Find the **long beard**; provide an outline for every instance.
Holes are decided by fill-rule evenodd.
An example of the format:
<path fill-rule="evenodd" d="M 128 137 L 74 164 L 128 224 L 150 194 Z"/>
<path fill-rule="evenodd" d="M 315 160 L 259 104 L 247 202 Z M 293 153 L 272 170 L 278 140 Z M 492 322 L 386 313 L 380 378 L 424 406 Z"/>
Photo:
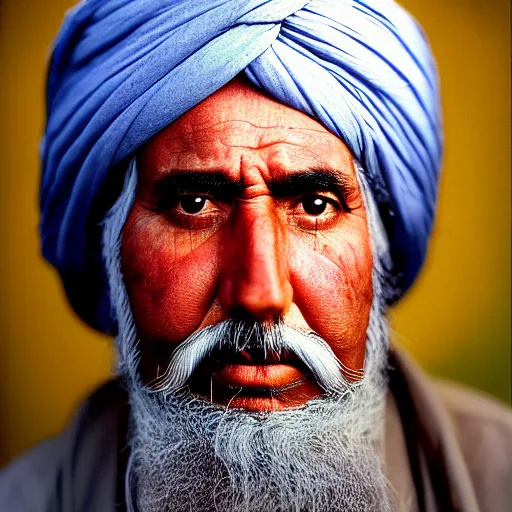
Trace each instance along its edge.
<path fill-rule="evenodd" d="M 383 338 L 386 334 L 385 318 L 373 314 L 371 321 L 364 381 L 349 394 L 316 399 L 297 409 L 265 413 L 253 413 L 219 406 L 191 395 L 175 393 L 165 397 L 149 392 L 136 378 L 130 381 L 132 411 L 129 489 L 140 512 L 219 511 L 375 511 L 384 512 L 391 510 L 388 488 L 383 472 L 379 446 L 386 391 L 385 371 L 386 352 Z"/>

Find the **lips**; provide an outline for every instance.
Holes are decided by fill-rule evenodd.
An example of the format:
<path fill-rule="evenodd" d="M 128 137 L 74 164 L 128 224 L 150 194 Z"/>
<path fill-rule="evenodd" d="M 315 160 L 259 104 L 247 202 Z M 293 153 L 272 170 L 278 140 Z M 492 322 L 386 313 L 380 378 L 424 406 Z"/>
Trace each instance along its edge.
<path fill-rule="evenodd" d="M 303 382 L 308 378 L 307 370 L 296 356 L 287 350 L 279 353 L 264 352 L 258 348 L 245 350 L 241 352 L 233 353 L 221 351 L 206 360 L 197 370 L 192 378 L 192 388 L 199 386 L 204 390 L 207 384 L 208 388 L 213 385 L 219 394 L 223 389 L 228 393 L 243 390 L 243 395 L 266 395 L 286 391 Z"/>
<path fill-rule="evenodd" d="M 304 379 L 306 375 L 302 370 L 289 364 L 276 363 L 272 364 L 254 365 L 256 364 L 227 364 L 218 371 L 215 372 L 213 377 L 215 382 L 228 387 L 237 388 L 253 388 L 257 390 L 269 389 L 270 390 L 278 390 L 289 386 Z"/>
<path fill-rule="evenodd" d="M 258 344 L 248 346 L 245 350 L 241 351 L 225 348 L 215 350 L 200 363 L 188 380 L 186 388 L 191 394 L 223 406 L 257 412 L 277 410 L 300 406 L 310 400 L 323 394 L 322 390 L 303 362 L 292 351 L 282 350 L 277 353 L 262 349 Z M 140 360 L 146 363 L 141 367 L 145 381 L 151 386 L 161 373 L 161 368 L 166 368 L 175 347 L 168 343 L 162 343 L 159 350 L 153 350 Z M 150 355 L 155 356 L 151 360 Z"/>

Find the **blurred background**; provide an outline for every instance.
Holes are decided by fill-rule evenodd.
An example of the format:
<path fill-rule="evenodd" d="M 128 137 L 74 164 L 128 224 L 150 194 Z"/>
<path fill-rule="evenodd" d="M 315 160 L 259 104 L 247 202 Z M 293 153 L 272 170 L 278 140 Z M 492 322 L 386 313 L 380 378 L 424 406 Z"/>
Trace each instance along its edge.
<path fill-rule="evenodd" d="M 440 70 L 445 120 L 446 150 L 441 185 L 438 215 L 427 263 L 414 288 L 391 314 L 395 342 L 405 347 L 428 372 L 481 389 L 508 403 L 510 399 L 511 354 L 510 337 L 511 298 L 510 293 L 511 254 L 510 177 L 510 11 L 509 0 L 401 0 L 401 4 L 411 12 L 423 26 L 431 42 Z M 75 3 L 68 0 L 0 0 L 0 316 L 0 466 L 38 441 L 61 430 L 81 401 L 92 389 L 111 375 L 113 357 L 111 340 L 87 328 L 69 309 L 55 272 L 40 257 L 38 234 L 38 141 L 43 128 L 45 68 L 51 44 L 66 10 Z"/>

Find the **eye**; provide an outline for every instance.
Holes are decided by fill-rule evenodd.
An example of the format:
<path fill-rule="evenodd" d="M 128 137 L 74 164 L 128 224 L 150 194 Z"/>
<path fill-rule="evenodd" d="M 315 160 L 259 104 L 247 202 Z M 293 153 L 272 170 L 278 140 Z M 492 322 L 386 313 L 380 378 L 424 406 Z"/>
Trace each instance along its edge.
<path fill-rule="evenodd" d="M 313 196 L 308 196 L 302 199 L 301 203 L 306 214 L 316 216 L 320 215 L 324 213 L 328 205 L 328 200 L 320 196 L 312 195 Z"/>
<path fill-rule="evenodd" d="M 183 196 L 176 205 L 179 207 L 186 213 L 191 215 L 199 213 L 203 210 L 208 200 L 205 196 L 195 196 L 189 195 L 191 196 Z"/>
<path fill-rule="evenodd" d="M 314 193 L 304 195 L 294 202 L 292 206 L 292 214 L 291 218 L 293 223 L 300 228 L 309 231 L 314 231 L 330 229 L 335 226 L 337 222 L 341 220 L 343 212 L 343 206 L 338 198 L 333 194 L 329 192 L 323 193 Z"/>
<path fill-rule="evenodd" d="M 340 206 L 337 201 L 332 198 L 315 194 L 310 194 L 312 195 L 305 196 L 299 200 L 305 214 L 312 216 L 319 216 L 325 214 L 333 213 L 333 210 L 340 210 Z"/>
<path fill-rule="evenodd" d="M 222 204 L 204 195 L 188 193 L 175 196 L 171 204 L 161 210 L 165 215 L 176 227 L 188 230 L 206 230 L 214 228 L 227 219 L 229 212 L 229 208 Z"/>

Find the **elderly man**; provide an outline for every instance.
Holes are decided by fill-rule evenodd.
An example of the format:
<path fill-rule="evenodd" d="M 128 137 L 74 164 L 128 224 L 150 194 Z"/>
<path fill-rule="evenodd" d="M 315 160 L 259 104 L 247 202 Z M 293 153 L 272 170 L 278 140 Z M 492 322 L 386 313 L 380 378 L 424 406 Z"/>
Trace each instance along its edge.
<path fill-rule="evenodd" d="M 5 471 L 0 482 L 2 509 L 13 511 L 391 511 L 506 511 L 512 502 L 512 420 L 509 411 L 466 393 L 436 389 L 402 353 L 390 349 L 385 310 L 410 287 L 423 262 L 433 220 L 441 150 L 441 133 L 437 82 L 432 58 L 419 27 L 391 0 L 170 1 L 89 0 L 70 12 L 55 44 L 48 80 L 48 118 L 43 146 L 41 194 L 43 254 L 59 271 L 72 306 L 91 326 L 116 335 L 118 378 L 92 395 L 63 436 L 43 444 Z"/>

